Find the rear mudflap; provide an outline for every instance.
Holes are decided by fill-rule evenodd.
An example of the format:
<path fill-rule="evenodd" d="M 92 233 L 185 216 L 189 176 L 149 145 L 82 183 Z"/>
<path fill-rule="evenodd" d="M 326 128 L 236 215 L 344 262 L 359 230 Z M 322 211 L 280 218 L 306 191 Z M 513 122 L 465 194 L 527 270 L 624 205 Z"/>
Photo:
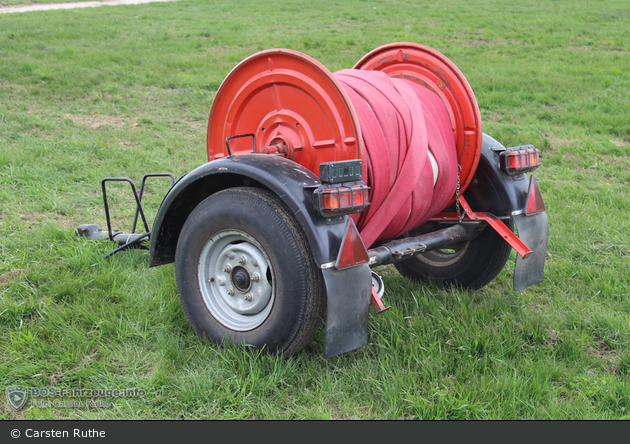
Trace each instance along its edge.
<path fill-rule="evenodd" d="M 341 270 L 331 268 L 322 270 L 327 292 L 327 313 L 325 335 L 324 353 L 327 358 L 356 349 L 367 343 L 367 325 L 372 292 L 372 283 L 371 270 L 367 264 L 364 264 Z"/>
<path fill-rule="evenodd" d="M 518 291 L 538 283 L 542 281 L 544 272 L 544 263 L 546 255 L 548 240 L 548 230 L 549 226 L 546 212 L 541 212 L 527 216 L 523 214 L 512 217 L 518 231 L 518 235 L 521 241 L 527 245 L 533 253 L 525 259 L 518 254 L 516 260 L 513 283 L 514 290 Z"/>

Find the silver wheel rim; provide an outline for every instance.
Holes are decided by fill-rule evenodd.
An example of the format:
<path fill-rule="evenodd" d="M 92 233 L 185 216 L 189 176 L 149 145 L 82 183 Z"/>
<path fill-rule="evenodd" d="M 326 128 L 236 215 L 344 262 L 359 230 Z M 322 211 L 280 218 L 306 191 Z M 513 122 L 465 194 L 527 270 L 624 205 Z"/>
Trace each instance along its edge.
<path fill-rule="evenodd" d="M 273 269 L 267 255 L 262 247 L 254 238 L 243 232 L 235 230 L 217 232 L 208 240 L 202 249 L 198 265 L 198 282 L 202 297 L 207 308 L 214 318 L 230 330 L 245 331 L 253 329 L 262 324 L 269 315 L 274 302 Z"/>
<path fill-rule="evenodd" d="M 447 248 L 433 250 L 417 255 L 416 258 L 422 262 L 430 266 L 439 268 L 451 266 L 463 258 L 470 248 L 471 242 L 469 241 L 450 246 Z"/>

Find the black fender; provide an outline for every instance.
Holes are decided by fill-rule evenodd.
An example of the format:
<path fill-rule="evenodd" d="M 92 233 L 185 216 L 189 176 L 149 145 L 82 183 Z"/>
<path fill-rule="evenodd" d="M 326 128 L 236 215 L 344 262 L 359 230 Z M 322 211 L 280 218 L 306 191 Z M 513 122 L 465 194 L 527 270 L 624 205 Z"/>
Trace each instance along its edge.
<path fill-rule="evenodd" d="M 200 166 L 182 177 L 171 189 L 165 197 L 156 216 L 152 231 L 149 253 L 149 267 L 174 262 L 178 237 L 185 222 L 192 210 L 204 199 L 221 190 L 238 186 L 254 186 L 268 189 L 278 195 L 290 209 L 302 227 L 309 241 L 315 260 L 319 265 L 336 260 L 343 234 L 344 223 L 328 224 L 316 211 L 313 204 L 313 191 L 322 184 L 316 175 L 299 164 L 281 157 L 264 154 L 247 154 L 217 159 Z"/>
<path fill-rule="evenodd" d="M 255 186 L 271 190 L 286 204 L 302 228 L 308 240 L 316 263 L 322 271 L 326 287 L 328 304 L 325 340 L 325 354 L 330 357 L 363 346 L 367 341 L 367 323 L 371 294 L 371 273 L 368 265 L 364 264 L 344 270 L 329 271 L 331 264 L 336 261 L 346 230 L 347 216 L 338 217 L 334 223 L 327 222 L 315 209 L 313 202 L 313 193 L 322 183 L 314 173 L 297 163 L 282 157 L 265 154 L 253 153 L 227 157 L 211 161 L 182 176 L 166 195 L 155 218 L 149 248 L 149 266 L 152 267 L 174 262 L 178 238 L 188 216 L 201 201 L 218 191 L 237 186 Z M 353 283 L 350 287 L 343 285 L 344 279 Z"/>
<path fill-rule="evenodd" d="M 477 169 L 469 186 L 463 194 L 473 211 L 481 211 L 491 213 L 499 218 L 509 218 L 521 213 L 525 207 L 529 184 L 526 174 L 519 174 L 511 176 L 501 170 L 499 164 L 499 154 L 505 150 L 504 146 L 493 138 L 484 133 L 482 140 L 482 147 L 480 159 Z"/>

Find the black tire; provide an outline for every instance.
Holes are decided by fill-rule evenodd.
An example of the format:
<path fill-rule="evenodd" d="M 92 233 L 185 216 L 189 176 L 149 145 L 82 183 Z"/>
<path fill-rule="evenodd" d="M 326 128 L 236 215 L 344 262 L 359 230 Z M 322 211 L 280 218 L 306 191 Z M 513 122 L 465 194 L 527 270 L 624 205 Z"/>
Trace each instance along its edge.
<path fill-rule="evenodd" d="M 189 216 L 179 236 L 175 260 L 176 281 L 181 303 L 187 317 L 197 334 L 217 342 L 243 344 L 274 353 L 289 355 L 299 352 L 310 341 L 320 324 L 325 306 L 325 293 L 322 275 L 314 260 L 304 233 L 286 205 L 272 192 L 258 188 L 240 187 L 225 190 L 212 195 L 200 203 Z"/>
<path fill-rule="evenodd" d="M 492 281 L 503 269 L 510 255 L 511 247 L 489 224 L 476 239 L 458 244 L 442 249 L 434 250 L 395 264 L 396 268 L 403 276 L 422 283 L 431 281 L 447 286 L 459 286 L 475 290 L 483 287 Z M 512 219 L 502 220 L 513 232 L 514 224 Z M 411 235 L 421 234 L 418 232 Z"/>

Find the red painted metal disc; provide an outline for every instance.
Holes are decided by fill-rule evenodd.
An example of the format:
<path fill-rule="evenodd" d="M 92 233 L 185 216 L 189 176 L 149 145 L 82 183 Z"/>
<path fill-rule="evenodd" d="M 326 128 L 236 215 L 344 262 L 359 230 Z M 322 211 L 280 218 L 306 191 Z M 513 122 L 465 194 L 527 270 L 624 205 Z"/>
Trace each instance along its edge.
<path fill-rule="evenodd" d="M 463 192 L 471 181 L 476 170 L 481 155 L 482 137 L 481 118 L 477 102 L 471 87 L 459 69 L 446 57 L 434 49 L 418 44 L 405 42 L 388 44 L 380 47 L 367 54 L 355 65 L 354 69 L 384 71 L 388 76 L 401 78 L 421 84 L 436 93 L 446 105 L 454 133 L 458 157 L 462 169 L 461 176 L 461 192 Z M 449 204 L 455 201 L 454 196 Z"/>
<path fill-rule="evenodd" d="M 256 151 L 260 152 L 262 147 L 285 143 L 288 148 L 288 157 L 319 175 L 319 164 L 325 162 L 363 158 L 363 148 L 361 134 L 354 109 L 343 88 L 328 69 L 312 58 L 299 52 L 285 49 L 271 49 L 254 54 L 241 62 L 229 73 L 218 90 L 211 109 L 208 125 L 207 149 L 209 161 L 228 155 L 225 139 L 230 136 L 252 133 L 256 136 Z M 229 140 L 232 155 L 252 152 L 252 137 Z"/>

